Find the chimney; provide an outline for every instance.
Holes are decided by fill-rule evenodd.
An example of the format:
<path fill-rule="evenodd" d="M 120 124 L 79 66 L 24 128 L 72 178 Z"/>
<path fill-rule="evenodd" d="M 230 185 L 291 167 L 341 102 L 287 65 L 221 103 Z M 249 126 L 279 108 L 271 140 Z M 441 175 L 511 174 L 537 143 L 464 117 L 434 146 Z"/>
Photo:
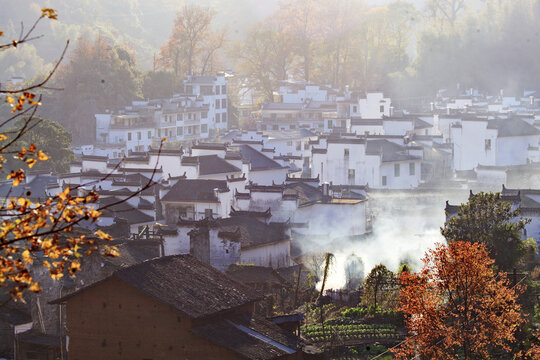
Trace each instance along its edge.
<path fill-rule="evenodd" d="M 534 107 L 534 103 L 535 99 L 534 95 L 531 95 L 530 98 L 530 106 L 533 107 Z"/>
<path fill-rule="evenodd" d="M 435 107 L 434 106 L 434 102 L 431 102 L 430 105 L 431 112 L 434 112 Z"/>
<path fill-rule="evenodd" d="M 393 117 L 394 113 L 394 107 L 392 106 L 390 106 L 389 111 L 389 116 L 392 117 Z"/>
<path fill-rule="evenodd" d="M 323 202 L 328 202 L 331 197 L 330 192 L 330 185 L 328 182 L 324 182 L 322 185 L 322 198 Z"/>

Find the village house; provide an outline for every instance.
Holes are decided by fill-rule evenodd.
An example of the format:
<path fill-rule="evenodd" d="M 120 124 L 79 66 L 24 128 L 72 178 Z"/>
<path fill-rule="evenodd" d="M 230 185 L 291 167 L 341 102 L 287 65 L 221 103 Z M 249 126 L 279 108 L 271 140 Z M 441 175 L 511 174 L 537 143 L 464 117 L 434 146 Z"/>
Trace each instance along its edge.
<path fill-rule="evenodd" d="M 215 76 L 202 76 L 190 75 L 183 81 L 184 87 L 184 93 L 187 95 L 195 95 L 202 99 L 202 104 L 208 112 L 206 118 L 211 119 L 208 123 L 209 128 L 215 132 L 219 129 L 219 131 L 225 131 L 228 127 L 228 99 L 227 95 L 228 87 L 228 81 L 223 73 L 220 73 Z"/>
<path fill-rule="evenodd" d="M 70 359 L 168 359 L 174 358 L 191 359 L 300 359 L 302 355 L 298 348 L 298 339 L 293 335 L 280 329 L 277 325 L 253 315 L 255 302 L 261 299 L 259 293 L 237 282 L 226 275 L 190 255 L 178 255 L 155 259 L 117 271 L 107 278 L 54 301 L 53 304 L 66 304 L 66 330 L 69 341 L 68 354 Z"/>
<path fill-rule="evenodd" d="M 234 216 L 215 220 L 210 218 L 197 222 L 184 222 L 180 220 L 177 227 L 188 227 L 193 229 L 188 233 L 190 240 L 190 254 L 224 272 L 231 264 L 250 264 L 267 267 L 278 268 L 292 265 L 290 257 L 290 237 L 284 224 L 278 223 L 266 223 L 251 215 L 233 214 Z"/>
<path fill-rule="evenodd" d="M 499 117 L 495 118 L 471 116 L 464 116 L 460 122 L 456 122 L 451 126 L 450 137 L 453 144 L 454 161 L 453 168 L 457 170 L 472 170 L 479 165 L 492 166 L 522 165 L 538 159 L 538 149 L 540 141 L 540 131 L 526 121 L 518 117 L 509 116 L 504 118 Z"/>
<path fill-rule="evenodd" d="M 421 180 L 421 167 L 423 151 L 421 147 L 404 145 L 405 141 L 403 137 L 369 135 L 366 137 L 329 137 L 326 141 L 326 147 L 312 147 L 312 163 L 311 170 L 312 176 L 318 176 L 321 183 L 328 182 L 345 185 L 368 185 L 373 188 L 406 189 L 417 187 Z"/>

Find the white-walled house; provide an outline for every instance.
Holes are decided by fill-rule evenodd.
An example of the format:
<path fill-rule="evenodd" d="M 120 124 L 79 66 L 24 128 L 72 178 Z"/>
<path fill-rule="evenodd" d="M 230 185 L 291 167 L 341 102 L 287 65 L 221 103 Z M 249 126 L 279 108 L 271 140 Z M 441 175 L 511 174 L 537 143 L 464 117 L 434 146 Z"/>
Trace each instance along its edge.
<path fill-rule="evenodd" d="M 208 124 L 209 128 L 215 131 L 218 129 L 222 132 L 228 128 L 228 99 L 227 95 L 228 89 L 228 82 L 224 74 L 218 74 L 214 76 L 202 76 L 188 75 L 184 82 L 184 93 L 188 95 L 196 95 L 202 97 L 203 101 L 202 102 L 208 111 L 207 117 L 208 121 L 204 124 Z"/>
<path fill-rule="evenodd" d="M 454 170 L 470 170 L 475 168 L 479 165 L 492 166 L 501 166 L 527 164 L 536 154 L 531 149 L 538 149 L 540 141 L 540 131 L 522 119 L 513 117 L 492 119 L 485 117 L 464 117 L 461 121 L 451 126 L 450 137 L 454 146 Z"/>
<path fill-rule="evenodd" d="M 369 92 L 365 94 L 365 98 L 360 98 L 358 101 L 358 113 L 351 114 L 351 116 L 357 115 L 362 118 L 367 119 L 381 119 L 385 116 L 388 117 L 392 116 L 391 111 L 391 98 L 385 98 L 383 92 Z"/>
<path fill-rule="evenodd" d="M 232 194 L 226 180 L 192 179 L 185 179 L 181 178 L 170 181 L 171 185 L 167 187 L 163 187 L 160 192 L 160 197 L 163 208 L 163 215 L 168 225 L 175 225 L 180 218 L 190 220 L 199 220 L 211 217 L 217 218 L 222 217 L 226 217 L 232 205 Z"/>
<path fill-rule="evenodd" d="M 328 138 L 326 142 L 326 148 L 312 148 L 312 176 L 318 176 L 321 183 L 327 182 L 344 185 L 368 185 L 373 188 L 406 189 L 417 187 L 421 179 L 421 166 L 423 154 L 423 149 L 419 147 L 403 146 L 384 138 L 373 139 L 360 137 L 356 138 Z"/>
<path fill-rule="evenodd" d="M 210 219 L 187 225 L 195 228 L 189 232 L 190 242 L 190 254 L 224 272 L 231 264 L 249 264 L 268 267 L 279 268 L 291 266 L 292 262 L 290 258 L 290 238 L 287 234 L 283 224 L 266 224 L 249 215 L 244 215 L 221 219 Z"/>

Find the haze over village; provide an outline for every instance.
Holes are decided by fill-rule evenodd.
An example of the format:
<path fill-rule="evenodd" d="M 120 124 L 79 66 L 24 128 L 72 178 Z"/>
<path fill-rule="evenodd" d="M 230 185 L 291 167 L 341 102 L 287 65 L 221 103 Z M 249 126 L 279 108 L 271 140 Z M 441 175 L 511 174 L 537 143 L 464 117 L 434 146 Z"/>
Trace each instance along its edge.
<path fill-rule="evenodd" d="M 0 0 L 0 229 L 0 359 L 438 359 L 540 359 L 540 87 L 539 0 L 419 0 L 415 1 L 357 0 L 222 0 L 17 1 Z"/>

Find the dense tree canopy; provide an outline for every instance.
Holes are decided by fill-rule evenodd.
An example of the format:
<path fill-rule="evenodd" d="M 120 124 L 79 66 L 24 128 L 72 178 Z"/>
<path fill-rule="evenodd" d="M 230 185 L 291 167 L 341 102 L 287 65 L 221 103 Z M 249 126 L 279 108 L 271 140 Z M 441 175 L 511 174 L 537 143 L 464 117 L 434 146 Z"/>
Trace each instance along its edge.
<path fill-rule="evenodd" d="M 460 241 L 479 242 L 485 244 L 497 266 L 506 271 L 512 271 L 519 263 L 526 253 L 526 243 L 522 240 L 524 227 L 531 220 L 520 218 L 520 209 L 512 209 L 512 204 L 501 200 L 500 193 L 478 193 L 470 197 L 468 202 L 459 206 L 458 214 L 447 221 L 441 230 L 442 234 L 449 243 Z"/>
<path fill-rule="evenodd" d="M 375 306 L 380 305 L 385 306 L 394 305 L 390 303 L 393 298 L 396 285 L 396 281 L 394 273 L 387 268 L 382 263 L 373 268 L 364 281 L 364 287 L 363 302 L 367 305 L 371 305 Z"/>
<path fill-rule="evenodd" d="M 401 278 L 400 310 L 404 313 L 407 327 L 411 336 L 398 348 L 394 350 L 399 358 L 406 359 L 417 356 L 428 359 L 481 359 L 494 358 L 492 354 L 500 354 L 500 351 L 510 351 L 510 345 L 515 339 L 514 334 L 522 321 L 519 306 L 516 301 L 521 288 L 510 286 L 505 273 L 495 273 L 492 266 L 493 260 L 489 258 L 487 249 L 483 244 L 457 241 L 447 245 L 438 245 L 435 249 L 428 252 L 424 260 L 424 268 L 417 274 L 404 273 Z"/>

